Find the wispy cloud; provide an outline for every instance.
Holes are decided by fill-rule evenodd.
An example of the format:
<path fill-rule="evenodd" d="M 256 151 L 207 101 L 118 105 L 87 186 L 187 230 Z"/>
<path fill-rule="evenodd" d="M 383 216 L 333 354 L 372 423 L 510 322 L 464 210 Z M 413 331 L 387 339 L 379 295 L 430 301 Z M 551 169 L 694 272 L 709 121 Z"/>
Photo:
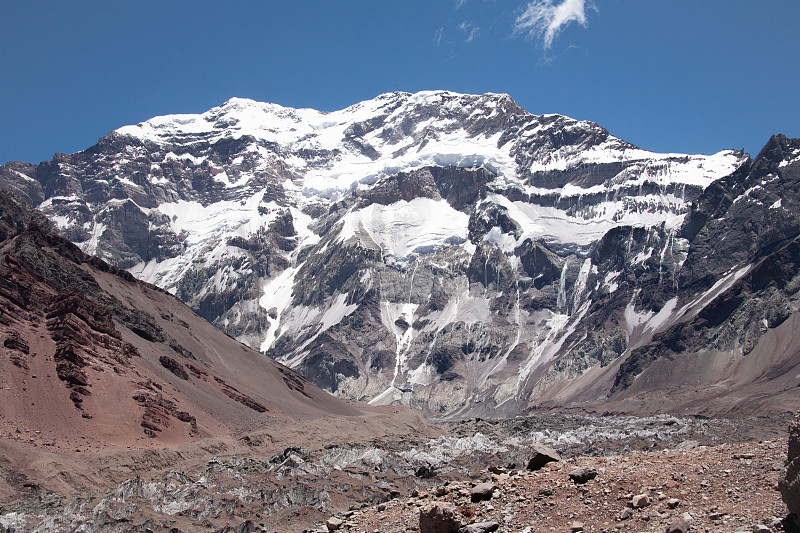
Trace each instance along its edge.
<path fill-rule="evenodd" d="M 550 49 L 554 40 L 564 28 L 572 22 L 576 22 L 585 28 L 588 24 L 586 13 L 587 8 L 596 9 L 590 0 L 563 0 L 559 3 L 555 0 L 535 0 L 529 4 L 523 13 L 516 18 L 514 25 L 514 35 L 524 34 L 533 39 L 541 38 L 545 49 Z"/>
<path fill-rule="evenodd" d="M 441 44 L 443 38 L 444 28 L 445 27 L 440 27 L 435 31 L 433 41 L 437 46 Z"/>
<path fill-rule="evenodd" d="M 466 3 L 467 0 L 456 0 L 456 3 L 455 8 L 458 9 L 465 3 Z"/>
<path fill-rule="evenodd" d="M 480 31 L 480 27 L 476 26 L 472 23 L 467 21 L 463 21 L 459 26 L 459 30 L 460 28 L 466 35 L 465 40 L 466 44 L 472 42 L 478 35 Z"/>

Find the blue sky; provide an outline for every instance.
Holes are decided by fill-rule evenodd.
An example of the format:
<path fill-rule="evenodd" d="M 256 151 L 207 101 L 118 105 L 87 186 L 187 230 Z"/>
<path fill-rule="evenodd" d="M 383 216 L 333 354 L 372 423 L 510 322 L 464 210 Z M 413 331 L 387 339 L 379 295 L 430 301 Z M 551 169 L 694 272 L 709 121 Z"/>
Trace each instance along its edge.
<path fill-rule="evenodd" d="M 36 162 L 89 147 L 108 131 L 164 113 L 200 113 L 236 95 L 288 106 L 335 110 L 392 90 L 446 89 L 465 93 L 506 92 L 531 113 L 557 113 L 597 122 L 617 136 L 647 149 L 665 152 L 711 153 L 726 148 L 743 148 L 755 155 L 773 132 L 800 137 L 800 3 L 796 0 L 435 0 L 228 1 L 2 0 L 0 44 L 0 163 L 10 160 Z"/>

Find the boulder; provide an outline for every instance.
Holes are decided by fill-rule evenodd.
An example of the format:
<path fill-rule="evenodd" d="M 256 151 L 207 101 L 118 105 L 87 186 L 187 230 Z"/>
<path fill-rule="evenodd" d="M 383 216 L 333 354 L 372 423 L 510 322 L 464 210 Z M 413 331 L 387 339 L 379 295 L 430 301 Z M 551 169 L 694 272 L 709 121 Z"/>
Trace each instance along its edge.
<path fill-rule="evenodd" d="M 676 498 L 672 498 L 667 501 L 667 505 L 669 509 L 675 509 L 680 504 L 680 500 Z"/>
<path fill-rule="evenodd" d="M 424 507 L 420 510 L 419 529 L 420 533 L 457 533 L 461 527 L 461 524 L 454 506 L 450 504 L 439 503 L 435 503 Z"/>
<path fill-rule="evenodd" d="M 344 522 L 340 519 L 336 517 L 332 517 L 326 520 L 326 525 L 329 531 L 335 531 L 341 528 Z"/>
<path fill-rule="evenodd" d="M 640 509 L 646 507 L 650 504 L 650 498 L 645 494 L 640 494 L 633 497 L 628 505 L 634 509 Z"/>
<path fill-rule="evenodd" d="M 532 454 L 527 465 L 527 469 L 532 471 L 539 470 L 548 463 L 562 460 L 560 456 L 555 450 L 546 446 L 536 444 L 532 446 Z"/>
<path fill-rule="evenodd" d="M 779 487 L 782 498 L 790 513 L 800 516 L 800 413 L 798 413 L 789 425 L 789 434 L 788 445 L 787 464 L 779 480 Z"/>
<path fill-rule="evenodd" d="M 423 464 L 417 468 L 415 472 L 415 476 L 424 479 L 430 479 L 436 475 L 435 469 L 432 465 L 428 464 Z"/>
<path fill-rule="evenodd" d="M 678 518 L 669 525 L 666 529 L 666 533 L 687 533 L 690 527 L 689 523 L 683 518 Z"/>
<path fill-rule="evenodd" d="M 484 522 L 479 522 L 464 526 L 460 528 L 458 533 L 490 533 L 495 531 L 499 529 L 500 525 L 498 522 L 490 521 L 486 521 Z"/>
<path fill-rule="evenodd" d="M 789 437 L 788 438 L 788 459 L 791 461 L 800 456 L 800 413 L 797 413 L 794 419 L 790 422 L 788 430 Z"/>
<path fill-rule="evenodd" d="M 490 500 L 496 487 L 493 483 L 485 482 L 486 483 L 481 483 L 472 488 L 470 492 L 470 496 L 472 503 L 476 502 Z"/>
<path fill-rule="evenodd" d="M 576 469 L 569 472 L 569 478 L 577 484 L 583 484 L 593 479 L 597 476 L 597 470 L 593 468 L 580 467 Z"/>

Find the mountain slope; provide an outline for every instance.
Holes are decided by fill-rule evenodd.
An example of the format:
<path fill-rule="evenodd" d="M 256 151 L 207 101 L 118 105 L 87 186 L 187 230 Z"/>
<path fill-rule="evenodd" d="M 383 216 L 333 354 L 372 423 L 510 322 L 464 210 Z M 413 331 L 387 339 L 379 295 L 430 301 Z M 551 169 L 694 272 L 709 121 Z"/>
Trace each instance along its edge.
<path fill-rule="evenodd" d="M 620 409 L 656 409 L 665 393 L 656 380 L 640 394 L 657 393 L 652 401 L 630 399 L 646 380 L 634 378 L 683 352 L 753 353 L 763 335 L 777 329 L 797 309 L 792 289 L 759 287 L 756 279 L 741 297 L 724 304 L 729 293 L 795 236 L 792 205 L 795 179 L 796 142 L 777 136 L 755 161 L 734 150 L 707 156 L 650 153 L 616 138 L 596 124 L 557 115 L 531 115 L 504 94 L 469 95 L 441 92 L 389 93 L 340 111 L 325 113 L 234 99 L 201 115 L 171 115 L 115 130 L 90 149 L 35 166 L 17 163 L 0 168 L 0 181 L 35 202 L 70 240 L 178 296 L 223 331 L 295 369 L 335 394 L 379 404 L 403 403 L 437 416 L 510 415 L 535 407 L 599 405 L 613 400 Z M 677 348 L 665 332 L 683 324 L 698 332 Z M 779 362 L 759 357 L 752 372 L 793 361 L 792 350 Z M 703 383 L 717 382 L 721 376 L 710 372 Z M 779 282 L 791 285 L 791 267 Z"/>
<path fill-rule="evenodd" d="M 356 407 L 327 394 L 291 370 L 252 351 L 216 330 L 172 295 L 136 280 L 127 272 L 84 254 L 72 243 L 52 233 L 51 223 L 11 193 L 0 190 L 0 436 L 0 494 L 4 499 L 39 488 L 64 492 L 114 483 L 181 464 L 206 462 L 212 455 L 236 452 L 243 454 L 280 450 L 290 443 L 312 447 L 346 437 L 331 435 L 343 427 L 353 426 L 347 438 L 371 437 L 408 429 L 404 417 Z M 424 434 L 427 427 L 414 417 L 415 429 Z"/>

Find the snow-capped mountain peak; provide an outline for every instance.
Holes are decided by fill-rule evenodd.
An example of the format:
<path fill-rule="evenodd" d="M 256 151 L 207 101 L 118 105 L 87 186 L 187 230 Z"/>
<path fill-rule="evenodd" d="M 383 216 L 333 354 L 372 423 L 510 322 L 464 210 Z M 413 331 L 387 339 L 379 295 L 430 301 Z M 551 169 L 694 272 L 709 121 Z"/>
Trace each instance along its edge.
<path fill-rule="evenodd" d="M 597 124 L 556 114 L 530 115 L 505 94 L 466 95 L 445 91 L 389 92 L 338 111 L 295 109 L 236 97 L 202 114 L 161 116 L 113 131 L 92 148 L 35 168 L 4 172 L 78 245 L 179 296 L 225 332 L 299 370 L 321 386 L 345 396 L 381 403 L 401 402 L 446 415 L 495 405 L 514 413 L 539 397 L 556 398 L 552 383 L 566 383 L 591 368 L 597 373 L 694 309 L 674 294 L 692 280 L 684 273 L 696 268 L 691 241 L 704 223 L 700 203 L 728 177 L 750 165 L 747 155 L 729 149 L 712 155 L 656 154 L 617 138 Z M 771 217 L 783 214 L 789 200 L 771 198 Z M 795 159 L 774 168 L 774 175 L 795 167 Z M 38 187 L 16 176 L 36 176 Z"/>

